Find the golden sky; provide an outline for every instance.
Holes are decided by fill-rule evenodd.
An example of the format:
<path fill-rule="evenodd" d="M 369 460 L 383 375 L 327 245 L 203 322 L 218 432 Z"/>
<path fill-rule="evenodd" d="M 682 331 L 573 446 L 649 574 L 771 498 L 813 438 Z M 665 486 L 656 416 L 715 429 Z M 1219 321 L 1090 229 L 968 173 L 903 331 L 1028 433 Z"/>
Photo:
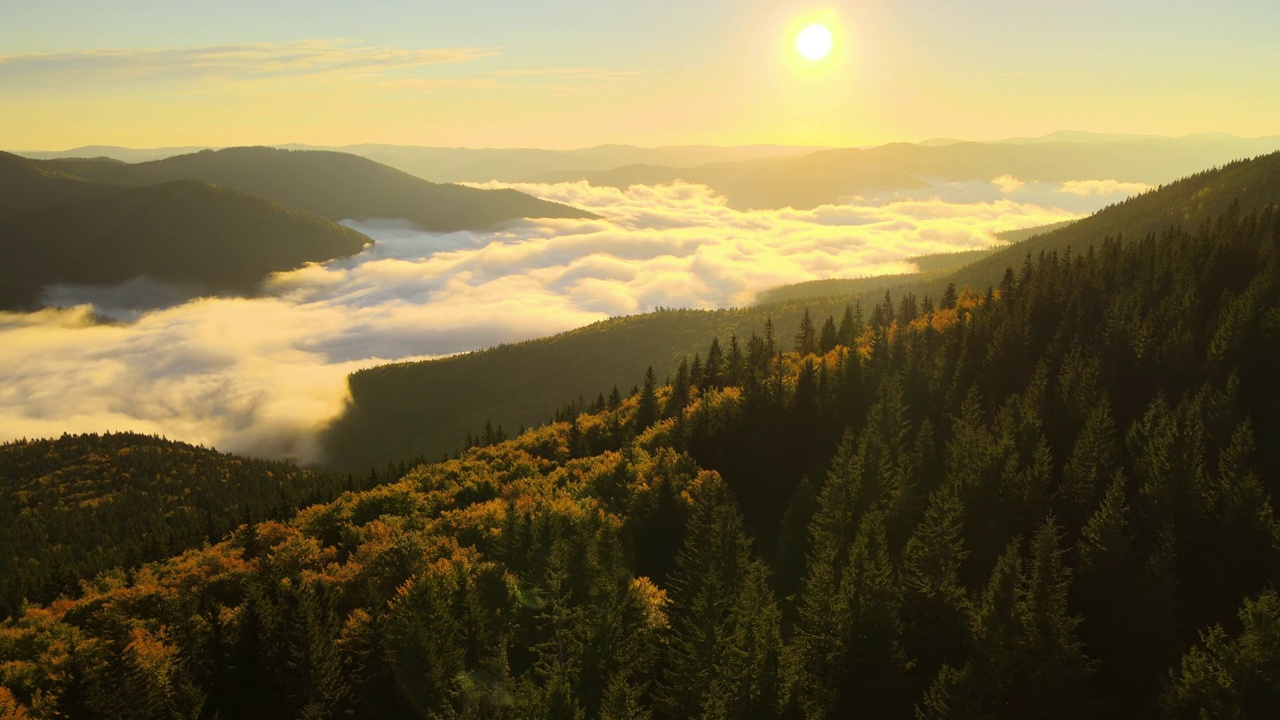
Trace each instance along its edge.
<path fill-rule="evenodd" d="M 800 4 L 775 0 L 619 3 L 580 0 L 362 3 L 230 0 L 197 8 L 155 0 L 47 0 L 6 10 L 0 41 L 0 148 L 59 149 L 95 143 L 138 147 L 290 143 L 341 145 L 361 142 L 482 147 L 581 147 L 606 143 L 649 145 L 763 143 L 857 145 L 943 136 L 972 139 L 1044 134 L 1060 129 L 1175 135 L 1208 131 L 1254 136 L 1280 133 L 1280 42 L 1280 4 L 1270 0 L 1128 0 L 1057 2 L 902 0 Z M 815 64 L 801 59 L 793 42 L 798 31 L 811 22 L 823 22 L 836 38 L 832 55 Z"/>

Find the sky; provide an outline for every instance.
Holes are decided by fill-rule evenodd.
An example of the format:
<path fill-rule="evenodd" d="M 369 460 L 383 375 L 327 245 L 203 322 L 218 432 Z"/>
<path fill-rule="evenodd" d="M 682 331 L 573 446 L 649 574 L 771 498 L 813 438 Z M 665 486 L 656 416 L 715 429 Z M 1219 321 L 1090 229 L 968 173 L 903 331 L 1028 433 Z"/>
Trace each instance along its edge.
<path fill-rule="evenodd" d="M 648 0 L 642 3 L 593 0 L 343 1 L 3 0 L 0 55 L 0 148 L 57 150 L 95 143 L 139 147 L 303 143 L 332 146 L 366 142 L 446 146 L 575 148 L 614 142 L 639 145 L 767 143 L 854 146 L 942 137 L 982 140 L 1072 130 L 1173 135 L 1219 131 L 1249 137 L 1280 133 L 1280 3 L 1270 0 L 1080 0 L 1065 2 L 1006 0 L 867 0 L 810 4 L 791 0 Z M 835 36 L 835 51 L 817 64 L 801 60 L 793 45 L 796 33 L 812 22 L 824 22 Z"/>

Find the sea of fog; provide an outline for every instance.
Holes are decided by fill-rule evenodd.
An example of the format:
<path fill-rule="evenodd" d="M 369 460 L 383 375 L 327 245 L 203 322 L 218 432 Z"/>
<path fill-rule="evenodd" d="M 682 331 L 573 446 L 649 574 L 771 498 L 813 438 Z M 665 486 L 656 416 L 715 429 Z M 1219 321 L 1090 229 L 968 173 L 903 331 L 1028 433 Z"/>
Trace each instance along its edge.
<path fill-rule="evenodd" d="M 1026 183 L 1005 176 L 988 182 L 944 184 L 909 194 L 855 199 L 811 210 L 737 211 L 703 186 L 681 184 L 620 190 L 577 184 L 507 186 L 596 212 L 600 220 L 526 220 L 490 232 L 428 233 L 396 220 L 344 223 L 378 241 L 358 256 L 272 276 L 254 298 L 196 298 L 143 277 L 115 288 L 50 287 L 43 297 L 52 308 L 29 314 L 0 313 L 0 441 L 84 432 L 137 430 L 244 454 L 312 461 L 320 458 L 315 433 L 341 411 L 347 396 L 345 376 L 356 369 L 394 361 L 431 358 L 561 332 L 612 316 L 645 312 L 657 307 L 717 308 L 749 304 L 758 292 L 783 284 L 818 279 L 909 272 L 911 256 L 991 247 L 998 232 L 1072 219 L 1146 188 L 1107 180 L 1058 184 Z"/>

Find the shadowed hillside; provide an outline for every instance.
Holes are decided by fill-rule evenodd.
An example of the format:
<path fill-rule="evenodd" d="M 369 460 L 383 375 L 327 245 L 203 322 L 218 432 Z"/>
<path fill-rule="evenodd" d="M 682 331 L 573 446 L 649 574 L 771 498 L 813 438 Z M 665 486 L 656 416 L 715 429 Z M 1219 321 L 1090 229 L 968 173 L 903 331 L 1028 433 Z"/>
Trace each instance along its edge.
<path fill-rule="evenodd" d="M 296 268 L 305 263 L 355 254 L 371 241 L 362 234 L 313 215 L 238 192 L 196 182 L 175 182 L 133 189 L 115 189 L 109 194 L 8 218 L 0 230 L 0 308 L 26 308 L 35 305 L 41 288 L 54 282 L 110 286 L 141 275 L 209 291 L 249 292 L 269 273 Z"/>
<path fill-rule="evenodd" d="M 117 192 L 117 188 L 105 184 L 90 182 L 54 168 L 8 153 L 0 152 L 0 220 L 15 215 L 55 206 L 61 204 Z"/>
<path fill-rule="evenodd" d="M 456 185 L 432 183 L 356 155 L 324 151 L 295 151 L 257 147 L 210 150 L 132 165 L 103 159 L 42 161 L 43 166 L 101 183 L 143 185 L 182 180 L 206 182 L 258 196 L 334 220 L 388 218 L 409 220 L 433 231 L 481 230 L 500 222 L 530 217 L 594 217 L 590 213 L 509 190 L 482 190 Z"/>

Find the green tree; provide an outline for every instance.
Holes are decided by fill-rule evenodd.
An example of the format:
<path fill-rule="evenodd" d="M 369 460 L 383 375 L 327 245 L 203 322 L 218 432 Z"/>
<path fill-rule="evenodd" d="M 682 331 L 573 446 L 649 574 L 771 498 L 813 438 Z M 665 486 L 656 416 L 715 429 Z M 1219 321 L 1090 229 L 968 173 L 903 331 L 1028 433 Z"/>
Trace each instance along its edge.
<path fill-rule="evenodd" d="M 644 379 L 644 383 L 640 392 L 634 422 L 636 434 L 642 432 L 654 423 L 658 416 L 658 410 L 656 392 L 657 381 L 651 365 L 647 370 Z"/>
<path fill-rule="evenodd" d="M 692 505 L 687 536 L 670 584 L 672 629 L 657 703 L 660 718 L 773 718 L 777 700 L 778 657 L 780 649 L 779 614 L 769 585 L 767 567 L 753 554 L 739 515 L 723 482 L 715 474 L 701 476 L 690 489 Z"/>
<path fill-rule="evenodd" d="M 817 332 L 807 307 L 804 312 L 794 339 L 794 350 L 802 356 L 815 353 L 819 350 Z"/>
<path fill-rule="evenodd" d="M 1231 637 L 1217 624 L 1200 635 L 1200 643 L 1184 656 L 1179 667 L 1171 671 L 1169 684 L 1161 699 L 1161 708 L 1166 718 L 1179 719 L 1219 718 L 1233 720 L 1277 717 L 1280 713 L 1280 600 L 1274 590 L 1269 590 L 1254 599 L 1247 599 L 1239 613 L 1241 630 L 1237 636 Z"/>

